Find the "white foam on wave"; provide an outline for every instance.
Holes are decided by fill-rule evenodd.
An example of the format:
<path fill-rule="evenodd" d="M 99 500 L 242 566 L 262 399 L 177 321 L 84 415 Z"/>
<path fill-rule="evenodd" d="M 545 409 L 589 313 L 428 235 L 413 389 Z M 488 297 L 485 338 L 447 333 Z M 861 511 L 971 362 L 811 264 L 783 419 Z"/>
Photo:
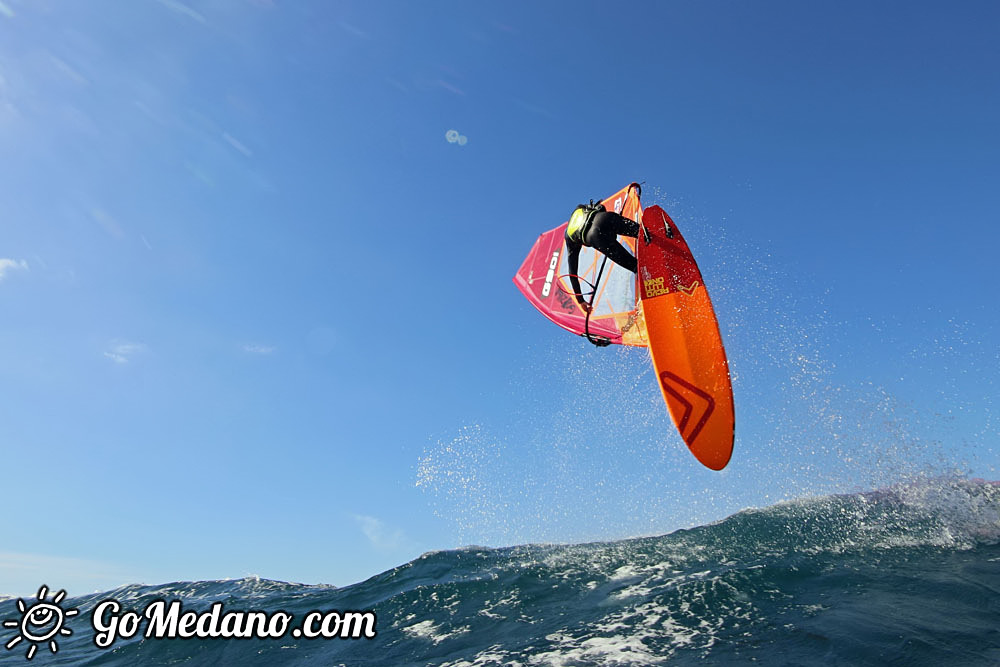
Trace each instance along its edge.
<path fill-rule="evenodd" d="M 417 638 L 427 640 L 437 644 L 449 639 L 466 634 L 471 631 L 468 626 L 461 626 L 449 632 L 442 630 L 441 626 L 436 624 L 430 620 L 424 620 L 409 626 L 401 628 L 401 631 L 413 638 Z"/>

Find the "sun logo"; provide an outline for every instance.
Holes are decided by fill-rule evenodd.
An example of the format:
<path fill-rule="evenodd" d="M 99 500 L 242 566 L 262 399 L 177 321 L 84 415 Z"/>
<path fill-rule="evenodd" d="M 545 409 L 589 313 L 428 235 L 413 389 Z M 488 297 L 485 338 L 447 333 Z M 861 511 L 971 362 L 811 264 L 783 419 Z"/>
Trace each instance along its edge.
<path fill-rule="evenodd" d="M 45 599 L 48 593 L 48 587 L 43 585 L 39 589 L 36 602 L 28 606 L 22 598 L 17 599 L 17 607 L 22 615 L 21 620 L 5 620 L 2 626 L 6 628 L 19 628 L 19 633 L 4 646 L 9 651 L 23 641 L 27 641 L 30 645 L 25 656 L 29 661 L 34 657 L 39 645 L 47 642 L 52 653 L 58 652 L 57 636 L 61 635 L 70 636 L 72 631 L 63 627 L 66 618 L 78 614 L 78 609 L 63 610 L 59 605 L 66 596 L 66 590 L 60 590 L 50 602 Z"/>

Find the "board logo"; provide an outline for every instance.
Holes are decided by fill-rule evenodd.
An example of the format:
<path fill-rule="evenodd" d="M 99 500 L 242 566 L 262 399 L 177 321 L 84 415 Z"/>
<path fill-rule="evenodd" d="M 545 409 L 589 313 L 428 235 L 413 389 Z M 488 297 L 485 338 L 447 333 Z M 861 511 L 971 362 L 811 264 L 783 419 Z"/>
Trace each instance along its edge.
<path fill-rule="evenodd" d="M 645 294 L 644 298 L 650 298 L 670 293 L 669 287 L 665 283 L 664 277 L 645 279 L 643 285 L 644 285 Z"/>
<path fill-rule="evenodd" d="M 542 297 L 548 297 L 551 291 L 551 287 L 555 276 L 555 272 L 559 257 L 559 250 L 553 253 L 541 293 Z"/>
<path fill-rule="evenodd" d="M 674 399 L 681 412 L 679 419 L 674 414 L 676 426 L 690 448 L 715 410 L 715 399 L 711 394 L 683 378 L 669 371 L 662 371 L 660 375 L 661 386 L 667 394 Z"/>
<path fill-rule="evenodd" d="M 686 287 L 682 285 L 678 284 L 678 289 L 686 295 L 691 296 L 694 292 L 700 285 L 700 282 L 696 280 L 691 285 Z"/>

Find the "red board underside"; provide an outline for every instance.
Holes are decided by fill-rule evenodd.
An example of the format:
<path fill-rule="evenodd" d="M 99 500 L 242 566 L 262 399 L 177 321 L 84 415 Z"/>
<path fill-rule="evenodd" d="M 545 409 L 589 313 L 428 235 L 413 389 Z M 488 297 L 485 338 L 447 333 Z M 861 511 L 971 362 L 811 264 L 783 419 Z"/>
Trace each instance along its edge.
<path fill-rule="evenodd" d="M 717 321 L 703 278 L 684 238 L 668 215 L 657 205 L 643 210 L 643 224 L 652 238 L 648 244 L 641 238 L 638 244 L 639 293 L 653 363 L 663 396 L 674 422 L 691 452 L 702 464 L 719 471 L 728 464 L 732 453 L 735 425 L 733 396 L 728 364 Z"/>

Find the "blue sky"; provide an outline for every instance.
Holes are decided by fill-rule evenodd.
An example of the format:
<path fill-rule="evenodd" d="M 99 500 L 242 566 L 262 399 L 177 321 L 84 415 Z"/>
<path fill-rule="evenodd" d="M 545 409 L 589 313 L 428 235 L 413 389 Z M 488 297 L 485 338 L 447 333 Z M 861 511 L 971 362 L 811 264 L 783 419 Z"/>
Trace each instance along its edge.
<path fill-rule="evenodd" d="M 870 488 L 922 472 L 998 476 L 996 260 L 1000 171 L 1000 12 L 993 3 L 646 2 L 623 8 L 611 3 L 155 1 L 3 2 L 0 7 L 0 464 L 5 502 L 0 547 L 0 593 L 30 594 L 42 583 L 76 594 L 123 584 L 247 576 L 346 585 L 433 550 L 463 545 L 606 539 L 665 532 L 799 495 Z M 686 234 L 714 297 L 735 380 L 737 436 L 734 460 L 723 474 L 701 469 L 674 433 L 641 350 L 595 349 L 545 321 L 517 292 L 510 280 L 538 233 L 561 223 L 578 201 L 607 195 L 633 180 L 645 182 L 644 203 L 664 206 Z"/>

